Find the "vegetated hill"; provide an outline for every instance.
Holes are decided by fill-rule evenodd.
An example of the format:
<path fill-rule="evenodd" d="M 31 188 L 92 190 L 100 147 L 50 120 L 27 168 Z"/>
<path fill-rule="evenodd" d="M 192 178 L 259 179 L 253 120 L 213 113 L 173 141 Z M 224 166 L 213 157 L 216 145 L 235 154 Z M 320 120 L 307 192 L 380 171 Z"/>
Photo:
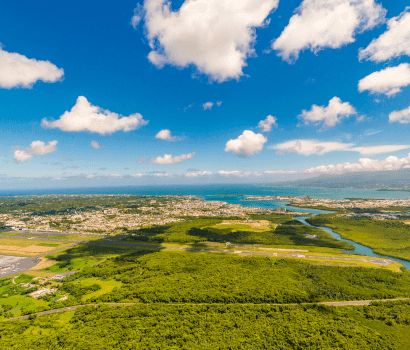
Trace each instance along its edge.
<path fill-rule="evenodd" d="M 401 169 L 403 170 L 389 171 L 365 172 L 357 172 L 338 175 L 321 175 L 317 177 L 301 180 L 282 182 L 276 185 L 285 186 L 323 187 L 328 188 L 343 188 L 350 187 L 352 188 L 393 189 L 397 188 L 410 190 L 410 169 Z"/>

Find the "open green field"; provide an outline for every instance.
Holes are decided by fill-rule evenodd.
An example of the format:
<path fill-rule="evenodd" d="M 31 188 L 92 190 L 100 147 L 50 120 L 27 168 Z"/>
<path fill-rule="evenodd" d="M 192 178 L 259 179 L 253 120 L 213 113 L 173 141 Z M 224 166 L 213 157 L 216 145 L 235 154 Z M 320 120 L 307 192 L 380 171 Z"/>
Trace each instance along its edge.
<path fill-rule="evenodd" d="M 266 220 L 262 220 L 258 221 L 249 222 L 243 221 L 226 221 L 204 228 L 230 230 L 231 232 L 246 231 L 264 232 L 272 229 L 272 225 Z M 275 228 L 276 224 L 273 224 L 273 228 Z"/>
<path fill-rule="evenodd" d="M 81 270 L 86 267 L 89 267 L 100 262 L 108 257 L 116 255 L 132 250 L 134 248 L 116 246 L 84 244 L 85 245 L 78 245 L 66 250 L 45 256 L 48 258 L 46 259 L 57 261 L 57 264 L 44 269 L 41 271 L 53 272 L 57 273 Z"/>
<path fill-rule="evenodd" d="M 128 234 L 127 239 L 131 241 L 135 241 L 157 243 L 166 243 L 170 242 L 183 243 L 190 243 L 213 242 L 223 243 L 228 242 L 235 244 L 253 244 L 262 245 L 270 247 L 278 246 L 307 246 L 340 249 L 354 249 L 351 245 L 333 238 L 327 233 L 322 230 L 306 226 L 295 220 L 289 215 L 279 215 L 267 215 L 264 222 L 265 226 L 257 226 L 255 228 L 247 224 L 238 224 L 237 220 L 230 222 L 226 220 L 214 219 L 191 219 L 186 221 L 168 225 L 156 226 L 135 231 L 128 231 L 132 236 Z M 315 239 L 307 238 L 306 235 L 313 235 L 317 236 Z M 263 220 L 258 217 L 258 221 Z"/>
<path fill-rule="evenodd" d="M 410 226 L 398 220 L 376 220 L 364 218 L 350 218 L 341 216 L 329 215 L 320 215 L 306 220 L 311 224 L 317 226 L 324 226 L 332 228 L 336 232 L 340 234 L 343 238 L 349 239 L 372 248 L 377 253 L 399 258 L 410 261 Z"/>
<path fill-rule="evenodd" d="M 206 305 L 139 305 L 128 307 L 86 307 L 64 313 L 49 315 L 32 320 L 0 323 L 0 347 L 22 349 L 77 349 L 124 349 L 293 349 L 354 349 L 371 350 L 394 349 L 401 350 L 410 348 L 410 303 L 399 302 L 380 305 L 357 307 L 294 306 L 255 305 L 250 304 Z"/>

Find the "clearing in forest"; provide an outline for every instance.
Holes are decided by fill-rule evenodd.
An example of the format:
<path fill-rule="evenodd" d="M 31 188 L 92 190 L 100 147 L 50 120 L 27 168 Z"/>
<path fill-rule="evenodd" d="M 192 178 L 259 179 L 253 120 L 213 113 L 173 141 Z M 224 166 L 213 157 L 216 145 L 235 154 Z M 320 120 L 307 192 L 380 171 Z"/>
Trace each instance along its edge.
<path fill-rule="evenodd" d="M 262 232 L 265 231 L 269 231 L 275 228 L 278 225 L 272 224 L 266 220 L 254 220 L 240 221 L 237 220 L 233 221 L 224 221 L 220 223 L 207 227 L 209 228 L 213 228 L 226 230 L 230 230 L 231 232 L 244 231 L 249 231 L 253 232 L 258 231 Z"/>

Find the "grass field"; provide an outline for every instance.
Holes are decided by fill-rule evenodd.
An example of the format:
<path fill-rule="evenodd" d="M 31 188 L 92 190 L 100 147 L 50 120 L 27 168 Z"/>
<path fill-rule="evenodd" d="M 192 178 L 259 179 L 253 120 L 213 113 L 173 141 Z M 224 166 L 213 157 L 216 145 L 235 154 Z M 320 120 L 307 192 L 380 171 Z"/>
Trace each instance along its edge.
<path fill-rule="evenodd" d="M 261 220 L 257 221 L 248 222 L 238 221 L 224 221 L 220 223 L 207 227 L 203 227 L 206 229 L 207 228 L 230 230 L 230 232 L 246 231 L 255 232 L 264 232 L 273 229 L 278 225 L 274 224 L 271 224 L 266 220 Z"/>
<path fill-rule="evenodd" d="M 92 300 L 94 300 L 100 296 L 104 294 L 112 292 L 114 288 L 119 288 L 122 286 L 122 282 L 111 279 L 104 279 L 92 277 L 93 278 L 87 278 L 77 282 L 79 286 L 90 286 L 94 284 L 97 284 L 101 286 L 101 289 L 91 293 L 89 293 L 83 296 L 82 299 L 85 302 Z"/>

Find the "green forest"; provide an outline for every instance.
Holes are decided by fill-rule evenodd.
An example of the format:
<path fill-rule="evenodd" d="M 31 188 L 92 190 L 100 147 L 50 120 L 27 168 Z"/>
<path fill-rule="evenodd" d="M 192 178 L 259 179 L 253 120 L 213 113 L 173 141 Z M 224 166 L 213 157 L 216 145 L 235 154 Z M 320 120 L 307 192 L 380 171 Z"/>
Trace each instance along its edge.
<path fill-rule="evenodd" d="M 378 268 L 348 267 L 317 265 L 297 259 L 262 256 L 246 256 L 230 254 L 116 247 L 100 247 L 89 244 L 73 247 L 54 256 L 59 263 L 42 271 L 58 272 L 70 271 L 75 266 L 78 272 L 57 282 L 59 291 L 53 294 L 49 294 L 36 300 L 27 295 L 27 290 L 14 283 L 8 278 L 0 279 L 0 316 L 4 319 L 45 310 L 89 303 L 119 303 L 128 302 L 148 304 L 276 304 L 309 303 L 323 301 L 366 300 L 402 298 L 410 297 L 410 272 L 403 268 L 401 272 L 394 272 Z M 39 286 L 30 275 L 21 275 L 15 282 L 33 283 Z M 63 295 L 68 296 L 67 300 L 59 301 Z"/>
<path fill-rule="evenodd" d="M 125 307 L 115 306 L 84 307 L 74 311 L 44 316 L 27 320 L 0 323 L 0 347 L 16 349 L 216 349 L 360 349 L 364 350 L 393 349 L 401 350 L 410 348 L 410 302 L 397 302 L 392 303 L 353 307 L 330 307 L 322 305 L 287 306 L 244 304 L 172 305 L 168 304 L 138 305 Z"/>

